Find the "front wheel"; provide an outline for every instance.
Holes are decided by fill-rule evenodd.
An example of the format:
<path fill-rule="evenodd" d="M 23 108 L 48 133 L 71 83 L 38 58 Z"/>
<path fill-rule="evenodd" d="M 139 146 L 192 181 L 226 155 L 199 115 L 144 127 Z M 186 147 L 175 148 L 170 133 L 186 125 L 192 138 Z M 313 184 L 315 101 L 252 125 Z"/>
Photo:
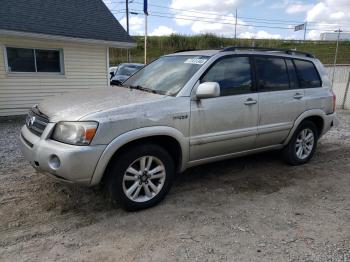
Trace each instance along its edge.
<path fill-rule="evenodd" d="M 295 132 L 288 145 L 284 148 L 283 153 L 285 159 L 289 164 L 294 165 L 301 165 L 307 163 L 313 156 L 317 146 L 318 136 L 317 128 L 313 122 L 309 121 L 303 121 L 300 125 Z"/>
<path fill-rule="evenodd" d="M 168 152 L 160 146 L 152 144 L 142 144 L 144 145 L 135 146 L 130 148 L 117 157 L 110 170 L 107 181 L 107 187 L 111 197 L 119 203 L 124 209 L 132 211 L 148 208 L 157 204 L 166 196 L 171 187 L 174 175 L 174 161 Z"/>

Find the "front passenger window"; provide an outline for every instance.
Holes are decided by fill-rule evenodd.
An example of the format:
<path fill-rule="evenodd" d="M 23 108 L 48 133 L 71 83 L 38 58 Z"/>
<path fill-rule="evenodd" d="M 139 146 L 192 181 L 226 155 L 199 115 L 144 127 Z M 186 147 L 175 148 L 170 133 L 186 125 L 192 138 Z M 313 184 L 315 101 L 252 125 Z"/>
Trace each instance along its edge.
<path fill-rule="evenodd" d="M 252 82 L 250 62 L 248 57 L 228 57 L 220 60 L 210 68 L 208 72 L 203 77 L 201 82 L 215 82 L 219 83 L 220 87 L 221 96 L 233 95 L 251 93 Z"/>

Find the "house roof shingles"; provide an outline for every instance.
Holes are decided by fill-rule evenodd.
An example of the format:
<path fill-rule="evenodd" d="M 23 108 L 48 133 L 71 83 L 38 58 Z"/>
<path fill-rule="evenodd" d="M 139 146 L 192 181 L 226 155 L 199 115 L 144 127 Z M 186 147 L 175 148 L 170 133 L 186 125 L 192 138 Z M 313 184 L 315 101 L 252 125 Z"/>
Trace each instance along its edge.
<path fill-rule="evenodd" d="M 28 33 L 43 34 L 48 35 L 69 37 L 114 42 L 135 43 L 101 0 L 0 0 L 0 30 L 18 31 Z"/>

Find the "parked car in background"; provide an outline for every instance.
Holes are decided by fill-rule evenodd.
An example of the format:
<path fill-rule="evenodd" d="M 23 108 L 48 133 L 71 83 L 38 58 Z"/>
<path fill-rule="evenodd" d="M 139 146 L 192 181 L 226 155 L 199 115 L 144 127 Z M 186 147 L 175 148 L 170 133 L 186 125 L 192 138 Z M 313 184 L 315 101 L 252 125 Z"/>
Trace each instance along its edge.
<path fill-rule="evenodd" d="M 118 66 L 112 66 L 114 67 L 110 67 L 109 70 L 109 79 L 111 80 L 116 73 L 117 69 L 118 71 Z"/>
<path fill-rule="evenodd" d="M 144 64 L 136 63 L 124 63 L 119 65 L 114 75 L 111 79 L 110 85 L 119 85 L 122 83 L 132 75 L 139 70 L 144 66 Z"/>
<path fill-rule="evenodd" d="M 161 201 L 169 191 L 176 172 L 181 172 L 190 167 L 219 160 L 271 150 L 279 150 L 290 165 L 306 164 L 314 155 L 318 140 L 333 126 L 335 119 L 335 96 L 330 87 L 331 83 L 321 62 L 310 54 L 288 50 L 255 49 L 231 47 L 221 50 L 207 50 L 175 53 L 161 57 L 135 73 L 119 87 L 84 91 L 46 99 L 30 111 L 20 135 L 22 152 L 27 160 L 38 170 L 49 174 L 59 180 L 74 183 L 84 183 L 91 186 L 102 183 L 109 192 L 111 197 L 120 203 L 126 210 L 135 210 L 150 207 Z M 130 67 L 126 66 L 124 70 L 128 72 Z"/>

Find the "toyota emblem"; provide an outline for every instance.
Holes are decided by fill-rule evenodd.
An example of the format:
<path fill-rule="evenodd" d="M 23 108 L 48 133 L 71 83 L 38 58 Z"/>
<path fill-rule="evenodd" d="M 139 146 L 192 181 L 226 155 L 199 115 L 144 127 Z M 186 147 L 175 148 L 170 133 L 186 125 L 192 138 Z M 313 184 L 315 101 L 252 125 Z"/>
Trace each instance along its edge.
<path fill-rule="evenodd" d="M 33 126 L 36 119 L 36 117 L 34 116 L 28 116 L 26 120 L 27 124 L 28 127 Z"/>

